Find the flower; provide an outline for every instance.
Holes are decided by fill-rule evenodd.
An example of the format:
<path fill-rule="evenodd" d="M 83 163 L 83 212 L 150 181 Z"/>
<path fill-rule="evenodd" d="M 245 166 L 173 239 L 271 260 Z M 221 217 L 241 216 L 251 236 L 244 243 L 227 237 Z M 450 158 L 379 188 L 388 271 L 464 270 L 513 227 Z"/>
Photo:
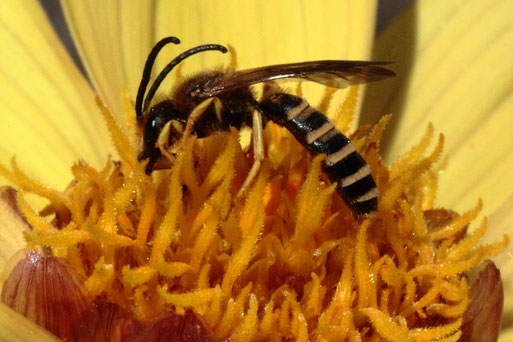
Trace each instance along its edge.
<path fill-rule="evenodd" d="M 132 69 L 122 71 L 122 66 L 118 65 L 120 60 L 126 61 L 125 64 L 128 65 L 137 64 L 133 61 L 138 59 L 135 56 L 129 53 L 118 55 L 119 58 L 111 59 L 105 57 L 100 54 L 104 54 L 109 55 L 111 52 L 114 55 L 119 54 L 114 47 L 109 46 L 108 36 L 96 36 L 87 30 L 79 29 L 82 25 L 90 27 L 90 22 L 86 21 L 82 16 L 87 16 L 88 10 L 87 8 L 82 8 L 79 10 L 70 11 L 74 6 L 90 6 L 85 3 L 70 2 L 68 5 L 69 16 L 70 20 L 75 28 L 78 41 L 83 43 L 82 47 L 83 51 L 82 50 L 83 55 L 88 56 L 87 60 L 94 61 L 88 68 L 92 75 L 94 75 L 92 82 L 98 90 L 102 91 L 104 102 L 108 104 L 116 114 L 122 112 L 122 103 L 117 100 L 122 89 L 120 82 L 113 86 L 109 84 L 108 79 L 111 77 L 115 79 L 121 79 L 123 75 L 127 75 L 125 81 L 130 87 L 137 83 L 139 77 L 138 73 L 131 75 Z M 86 137 L 89 135 L 99 136 L 91 141 L 96 141 L 99 147 L 101 146 L 101 142 L 107 133 L 101 131 L 100 125 L 97 126 L 87 122 L 82 123 L 82 127 L 86 127 L 86 129 L 80 129 L 80 127 L 75 130 L 71 128 L 70 121 L 66 121 L 60 116 L 55 117 L 51 115 L 61 114 L 65 110 L 59 110 L 60 108 L 56 105 L 47 101 L 50 96 L 41 100 L 36 100 L 33 102 L 40 104 L 41 110 L 42 112 L 46 112 L 47 106 L 51 106 L 51 110 L 48 110 L 51 114 L 48 118 L 50 122 L 54 122 L 61 125 L 65 126 L 66 130 L 72 133 L 76 143 L 77 141 L 78 148 L 81 148 L 82 139 L 87 143 Z M 8 94 L 13 102 L 8 102 L 7 108 L 23 108 L 24 102 L 16 102 L 16 99 L 26 99 L 28 96 L 22 97 L 13 95 L 18 88 L 14 86 L 16 78 L 11 77 L 13 87 L 7 89 L 11 91 Z M 92 94 L 87 88 L 84 82 L 79 79 L 76 72 L 66 73 L 66 77 L 73 77 L 73 86 L 83 91 L 78 95 L 88 94 L 91 100 Z M 100 160 L 94 158 L 95 153 L 98 155 L 95 157 L 101 159 L 102 153 L 92 150 L 94 151 L 84 151 L 84 153 L 79 155 L 84 158 L 89 158 L 90 155 L 94 155 L 89 160 L 93 165 L 96 161 L 98 166 L 104 163 L 99 163 Z M 87 117 L 87 120 L 97 120 L 89 115 L 97 109 L 93 108 L 92 101 L 83 101 L 86 107 L 82 110 L 87 115 L 83 117 L 79 117 L 83 120 Z M 29 174 L 40 175 L 44 176 L 50 173 L 46 171 L 42 172 L 40 168 L 34 166 L 33 170 L 40 170 L 31 172 L 30 162 L 29 165 L 23 165 L 23 170 L 28 170 Z M 66 167 L 61 168 L 56 166 L 55 163 L 42 163 L 50 170 L 55 169 L 54 174 L 63 170 L 66 170 Z M 99 43 L 95 45 L 103 47 L 95 52 L 94 48 L 95 44 L 88 44 L 83 42 L 85 42 L 94 38 L 95 37 L 99 39 Z M 77 94 L 67 94 L 71 98 L 67 101 L 62 101 L 66 104 L 73 104 L 80 103 L 74 96 Z M 28 144 L 35 140 L 25 139 L 13 139 L 13 144 Z M 222 26 L 217 23 L 210 26 L 206 26 L 213 29 L 210 31 L 219 34 L 219 30 L 222 30 Z M 42 29 L 42 32 L 46 33 L 42 38 L 51 40 L 52 36 L 47 27 Z M 367 312 L 368 317 L 373 320 L 379 321 L 378 313 L 374 312 Z M 138 17 L 146 18 L 150 17 L 147 11 L 139 10 L 137 13 Z M 30 14 L 41 19 L 41 13 L 37 8 L 33 8 Z M 104 22 L 100 21 L 94 22 L 98 25 L 97 29 L 102 29 L 102 25 L 110 25 L 109 21 Z M 56 86 L 64 91 L 69 90 L 67 87 L 58 86 L 65 83 L 54 82 Z M 6 29 L 6 40 L 13 37 L 13 32 Z M 167 14 L 173 12 L 160 8 L 159 15 L 165 15 L 161 13 Z M 216 13 L 230 14 L 229 7 L 227 8 L 229 9 L 223 8 L 225 12 L 220 11 Z M 296 51 L 295 47 L 289 47 L 286 51 Z M 239 55 L 241 55 L 241 65 L 245 59 L 244 60 L 243 55 L 239 50 Z M 15 6 L 8 9 L 13 9 L 14 7 L 19 5 L 8 4 L 3 6 Z M 40 148 L 33 144 L 29 144 L 30 148 Z M 32 81 L 31 84 L 37 86 L 40 82 Z M 131 16 L 124 19 L 128 21 L 134 20 Z M 64 178 L 59 174 L 58 173 L 55 179 Z M 19 151 L 32 150 L 30 149 L 16 149 Z M 278 8 L 275 7 L 271 10 L 278 12 Z M 238 16 L 228 16 L 231 18 L 238 19 Z M 40 24 L 44 21 L 37 21 L 38 24 L 44 26 L 45 24 Z M 316 15 L 312 12 L 308 11 L 308 15 Z M 44 87 L 38 90 L 41 92 L 45 91 Z M 72 149 L 77 147 L 68 145 L 68 147 Z M 138 51 L 146 51 L 149 49 L 141 49 Z M 17 158 L 23 163 L 21 156 Z M 124 13 L 122 7 L 119 13 Z M 272 30 L 268 36 L 273 36 Z M 5 22 L 7 22 L 9 18 L 5 17 Z M 302 25 L 295 25 L 295 29 Z M 139 61 L 138 65 L 142 65 L 142 61 Z M 183 10 L 178 13 L 187 13 Z M 130 43 L 128 42 L 122 46 L 126 46 Z M 12 44 L 14 49 L 17 44 Z M 57 77 L 57 81 L 62 81 L 62 80 Z M 146 29 L 151 26 L 147 24 Z M 145 42 L 151 45 L 150 41 Z M 31 163 L 38 164 L 31 160 Z M 32 2 L 31 6 L 36 6 Z M 212 11 L 219 10 L 217 9 L 212 9 Z M 6 11 L 2 11 L 2 13 L 7 13 Z M 46 70 L 55 70 L 49 68 Z M 65 99 L 68 97 L 64 96 L 62 97 Z M 25 123 L 29 125 L 30 121 Z M 145 6 L 143 5 L 134 5 L 137 6 Z M 14 18 L 19 20 L 20 17 Z M 47 33 L 48 35 L 51 38 L 47 38 Z M 101 263 L 96 265 L 102 266 Z M 290 6 L 286 9 L 290 10 Z M 16 138 L 20 138 L 19 134 Z M 76 167 L 80 169 L 80 165 Z M 35 73 L 36 70 L 31 70 Z M 328 31 L 328 33 L 334 33 L 329 31 Z M 239 34 L 238 37 L 243 36 Z M 231 41 L 234 45 L 236 44 L 232 41 Z M 17 140 L 24 140 L 20 142 Z M 161 5 L 164 7 L 167 5 Z M 23 24 L 27 24 L 24 21 Z M 306 31 L 305 35 L 308 35 Z M 88 48 L 93 50 L 87 50 Z M 350 55 L 346 57 L 352 57 Z M 36 75 L 30 75 L 35 77 Z M 73 93 L 70 90 L 69 93 Z M 71 178 L 65 178 L 69 180 Z M 309 16 L 308 18 L 313 18 Z M 62 131 L 67 131 L 63 129 Z M 309 176 L 314 178 L 314 176 Z M 291 300 L 292 305 L 294 305 Z M 46 62 L 45 58 L 44 62 Z M 14 66 L 14 59 L 13 64 Z"/>

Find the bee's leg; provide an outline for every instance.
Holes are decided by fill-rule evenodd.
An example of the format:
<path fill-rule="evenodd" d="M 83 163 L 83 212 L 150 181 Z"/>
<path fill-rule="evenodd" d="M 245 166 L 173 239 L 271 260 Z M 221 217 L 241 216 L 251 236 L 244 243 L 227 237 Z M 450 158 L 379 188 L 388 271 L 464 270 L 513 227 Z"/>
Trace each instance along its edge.
<path fill-rule="evenodd" d="M 169 140 L 171 132 L 171 126 L 175 120 L 169 120 L 165 125 L 161 131 L 159 135 L 156 143 L 156 147 L 158 147 L 162 155 L 166 156 L 170 161 L 174 161 L 175 157 L 169 152 Z"/>
<path fill-rule="evenodd" d="M 222 102 L 216 97 L 212 97 L 205 100 L 193 109 L 188 118 L 182 140 L 182 146 L 186 139 L 192 134 L 195 124 L 201 117 L 206 111 L 212 102 L 214 102 L 215 109 L 217 117 L 221 117 Z"/>
<path fill-rule="evenodd" d="M 256 107 L 253 111 L 253 133 L 252 131 L 253 144 L 254 162 L 242 186 L 237 194 L 237 198 L 243 196 L 247 189 L 252 183 L 256 177 L 261 166 L 264 156 L 263 133 L 263 127 L 262 114 Z"/>

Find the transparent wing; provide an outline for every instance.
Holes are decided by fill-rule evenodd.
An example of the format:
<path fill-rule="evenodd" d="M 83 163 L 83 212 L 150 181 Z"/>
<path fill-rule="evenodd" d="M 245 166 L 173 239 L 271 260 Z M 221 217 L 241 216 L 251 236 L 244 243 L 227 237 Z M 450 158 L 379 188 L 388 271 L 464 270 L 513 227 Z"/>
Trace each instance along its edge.
<path fill-rule="evenodd" d="M 336 88 L 345 88 L 351 85 L 372 82 L 395 76 L 394 72 L 381 66 L 391 63 L 385 62 L 356 61 L 322 60 L 323 61 L 316 61 L 268 66 L 250 69 L 229 73 L 224 76 L 199 85 L 195 91 L 196 95 L 203 97 L 210 97 L 242 87 L 254 84 L 276 80 L 287 79 L 308 80 L 328 86 Z"/>

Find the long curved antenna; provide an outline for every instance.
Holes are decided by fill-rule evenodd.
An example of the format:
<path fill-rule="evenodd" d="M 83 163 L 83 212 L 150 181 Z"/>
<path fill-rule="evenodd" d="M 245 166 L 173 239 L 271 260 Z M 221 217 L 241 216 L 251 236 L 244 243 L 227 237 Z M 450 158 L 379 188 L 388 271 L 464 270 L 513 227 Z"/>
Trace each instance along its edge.
<path fill-rule="evenodd" d="M 151 75 L 151 71 L 154 64 L 156 58 L 161 49 L 166 45 L 170 43 L 178 44 L 181 42 L 178 38 L 170 36 L 162 39 L 155 45 L 148 56 L 145 64 L 141 81 L 138 89 L 135 106 L 136 114 L 138 120 L 142 119 L 142 115 L 143 113 L 142 109 L 144 94 L 148 86 Z"/>
<path fill-rule="evenodd" d="M 161 72 L 157 77 L 154 82 L 147 94 L 142 108 L 142 112 L 146 111 L 146 110 L 152 99 L 156 91 L 164 79 L 172 70 L 175 66 L 185 59 L 197 53 L 204 51 L 213 50 L 217 50 L 225 53 L 228 51 L 226 47 L 216 44 L 209 44 L 207 45 L 203 45 L 192 48 L 184 52 L 171 61 Z"/>

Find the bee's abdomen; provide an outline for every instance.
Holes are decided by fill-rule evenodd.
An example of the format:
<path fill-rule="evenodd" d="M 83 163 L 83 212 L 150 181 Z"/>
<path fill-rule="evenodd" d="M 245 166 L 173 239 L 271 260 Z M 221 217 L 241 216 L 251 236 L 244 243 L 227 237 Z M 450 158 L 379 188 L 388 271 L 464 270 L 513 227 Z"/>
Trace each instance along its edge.
<path fill-rule="evenodd" d="M 303 146 L 314 154 L 325 153 L 326 157 L 324 164 L 324 170 L 332 182 L 338 182 L 337 191 L 348 205 L 357 215 L 368 214 L 376 211 L 377 205 L 378 190 L 375 182 L 371 175 L 369 166 L 357 151 L 349 139 L 337 130 L 327 117 L 309 105 L 305 99 L 293 95 L 280 93 L 273 95 L 260 104 L 267 118 L 287 128 Z"/>

